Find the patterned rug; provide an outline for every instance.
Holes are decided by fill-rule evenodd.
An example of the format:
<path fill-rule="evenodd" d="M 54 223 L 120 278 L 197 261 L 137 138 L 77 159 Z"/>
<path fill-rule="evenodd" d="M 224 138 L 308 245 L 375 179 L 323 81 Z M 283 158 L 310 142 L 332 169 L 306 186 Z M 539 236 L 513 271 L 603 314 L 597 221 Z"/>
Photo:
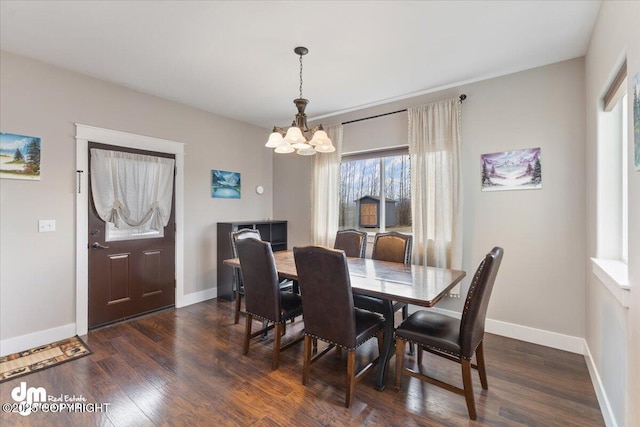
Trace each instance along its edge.
<path fill-rule="evenodd" d="M 70 361 L 83 357 L 92 353 L 92 352 L 78 336 L 70 338 L 24 351 L 5 356 L 0 358 L 0 383 L 17 377 L 25 375 Z"/>

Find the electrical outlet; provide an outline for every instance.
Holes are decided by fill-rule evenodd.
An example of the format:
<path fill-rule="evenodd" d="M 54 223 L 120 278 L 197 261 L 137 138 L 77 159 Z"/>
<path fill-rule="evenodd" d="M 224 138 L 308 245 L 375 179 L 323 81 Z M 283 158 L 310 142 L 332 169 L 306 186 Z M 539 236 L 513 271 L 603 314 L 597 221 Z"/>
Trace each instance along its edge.
<path fill-rule="evenodd" d="M 55 231 L 55 220 L 39 220 L 38 223 L 38 231 L 41 232 L 51 232 Z"/>

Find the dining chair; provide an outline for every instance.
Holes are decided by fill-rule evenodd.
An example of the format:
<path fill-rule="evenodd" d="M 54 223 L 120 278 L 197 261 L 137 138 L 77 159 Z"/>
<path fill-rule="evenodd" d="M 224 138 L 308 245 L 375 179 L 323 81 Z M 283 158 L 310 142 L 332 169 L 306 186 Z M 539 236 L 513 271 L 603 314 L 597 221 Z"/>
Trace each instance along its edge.
<path fill-rule="evenodd" d="M 256 239 L 245 238 L 236 242 L 244 285 L 246 320 L 243 350 L 243 355 L 248 355 L 251 338 L 262 335 L 264 330 L 275 328 L 274 337 L 272 371 L 278 368 L 280 352 L 303 340 L 303 334 L 281 347 L 281 338 L 285 331 L 286 321 L 302 315 L 302 304 L 300 295 L 293 292 L 283 291 L 280 287 L 274 256 L 270 244 Z M 252 324 L 254 317 L 274 324 L 252 334 Z"/>
<path fill-rule="evenodd" d="M 235 294 L 234 324 L 238 324 L 241 310 L 241 305 L 244 294 L 244 289 L 242 275 L 238 269 L 233 269 L 235 288 L 234 292 Z M 259 229 L 241 229 L 230 233 L 231 245 L 233 256 L 234 258 L 238 258 L 236 243 L 239 240 L 247 238 L 252 238 L 261 240 L 261 235 Z M 295 290 L 296 285 L 295 285 L 290 281 L 281 281 L 280 286 L 282 290 Z"/>
<path fill-rule="evenodd" d="M 388 232 L 384 233 L 376 233 L 373 246 L 372 259 L 400 263 L 407 265 L 411 263 L 412 245 L 412 236 L 396 232 Z"/>
<path fill-rule="evenodd" d="M 244 287 L 241 272 L 234 268 L 234 273 L 235 291 L 234 289 L 235 297 L 234 322 L 235 324 L 239 323 L 239 318 L 241 310 L 241 302 L 244 295 Z M 252 238 L 261 240 L 260 230 L 254 229 L 242 229 L 230 233 L 231 245 L 234 259 L 238 257 L 236 242 L 239 240 L 246 238 Z"/>
<path fill-rule="evenodd" d="M 417 311 L 407 318 L 396 330 L 396 374 L 395 387 L 400 388 L 403 373 L 435 385 L 465 396 L 469 417 L 473 420 L 477 419 L 471 376 L 471 367 L 478 370 L 482 388 L 488 390 L 488 385 L 484 360 L 483 341 L 486 313 L 491 293 L 504 251 L 499 247 L 495 247 L 482 260 L 469 287 L 461 319 L 427 310 Z M 423 350 L 456 362 L 461 364 L 463 384 L 462 389 L 408 368 L 404 367 L 404 348 L 407 341 L 418 345 L 418 365 L 422 364 Z M 475 352 L 477 365 L 472 364 L 471 360 Z"/>
<path fill-rule="evenodd" d="M 352 257 L 365 258 L 367 237 L 367 233 L 352 229 L 346 229 L 337 231 L 334 245 L 334 249 L 339 249 L 344 251 L 347 257 Z"/>
<path fill-rule="evenodd" d="M 343 251 L 316 246 L 295 247 L 293 251 L 301 294 L 304 314 L 304 357 L 302 382 L 305 386 L 308 382 L 311 365 L 335 347 L 347 350 L 346 396 L 345 407 L 351 407 L 355 386 L 368 371 L 377 364 L 379 356 L 358 371 L 355 370 L 356 350 L 359 346 L 375 336 L 377 336 L 379 353 L 382 345 L 384 320 L 381 316 L 368 311 L 356 309 L 353 304 L 352 292 L 346 256 Z M 325 341 L 330 345 L 312 358 L 312 344 L 318 340 Z"/>
<path fill-rule="evenodd" d="M 402 263 L 408 266 L 411 262 L 412 240 L 412 236 L 396 232 L 387 232 L 385 233 L 377 233 L 374 238 L 372 259 L 391 262 Z M 384 313 L 384 300 L 375 297 L 355 294 L 354 298 L 355 307 L 379 313 Z M 408 305 L 404 303 L 396 302 L 393 305 L 393 313 L 401 309 L 403 320 L 408 317 Z"/>

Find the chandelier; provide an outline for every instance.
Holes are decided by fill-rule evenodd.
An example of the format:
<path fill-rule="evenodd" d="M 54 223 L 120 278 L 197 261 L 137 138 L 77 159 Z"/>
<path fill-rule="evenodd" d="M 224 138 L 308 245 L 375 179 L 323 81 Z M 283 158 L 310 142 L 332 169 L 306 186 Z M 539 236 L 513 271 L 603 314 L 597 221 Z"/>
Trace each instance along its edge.
<path fill-rule="evenodd" d="M 335 147 L 320 124 L 310 129 L 307 127 L 305 109 L 309 101 L 303 97 L 302 93 L 303 73 L 303 68 L 302 57 L 308 53 L 307 47 L 295 47 L 294 52 L 299 55 L 300 69 L 300 75 L 299 98 L 292 100 L 298 111 L 291 125 L 288 129 L 275 126 L 265 146 L 270 148 L 274 148 L 276 153 L 284 154 L 296 152 L 300 155 L 307 156 L 314 155 L 316 152 L 325 153 L 335 152 Z"/>

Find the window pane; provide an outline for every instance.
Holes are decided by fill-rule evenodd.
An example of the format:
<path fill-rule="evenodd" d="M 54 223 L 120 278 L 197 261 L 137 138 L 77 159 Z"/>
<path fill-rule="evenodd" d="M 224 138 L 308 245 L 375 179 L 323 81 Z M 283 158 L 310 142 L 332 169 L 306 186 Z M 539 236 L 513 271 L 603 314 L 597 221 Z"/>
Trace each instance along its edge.
<path fill-rule="evenodd" d="M 387 207 L 386 214 L 386 230 L 411 233 L 411 212 L 410 161 L 408 155 L 403 155 L 384 158 L 385 178 L 385 184 L 384 188 Z"/>
<path fill-rule="evenodd" d="M 393 155 L 381 157 L 350 160 L 345 160 L 341 163 L 340 218 L 339 229 L 353 228 L 369 232 L 388 231 L 393 230 L 411 233 L 410 166 L 409 155 Z M 382 196 L 387 209 L 381 209 Z M 382 194 L 380 188 L 385 189 Z"/>
<path fill-rule="evenodd" d="M 138 227 L 121 226 L 120 228 L 116 228 L 114 224 L 107 222 L 105 225 L 105 241 L 113 241 L 134 240 L 154 238 L 160 238 L 164 237 L 164 226 L 159 230 L 154 230 L 150 229 L 148 224 Z"/>
<path fill-rule="evenodd" d="M 375 206 L 375 199 L 379 200 L 380 194 L 380 159 L 367 159 L 342 162 L 340 173 L 340 216 L 339 225 L 340 229 L 348 228 L 363 229 L 370 231 L 378 231 L 378 212 Z M 361 202 L 365 209 L 358 212 Z"/>

